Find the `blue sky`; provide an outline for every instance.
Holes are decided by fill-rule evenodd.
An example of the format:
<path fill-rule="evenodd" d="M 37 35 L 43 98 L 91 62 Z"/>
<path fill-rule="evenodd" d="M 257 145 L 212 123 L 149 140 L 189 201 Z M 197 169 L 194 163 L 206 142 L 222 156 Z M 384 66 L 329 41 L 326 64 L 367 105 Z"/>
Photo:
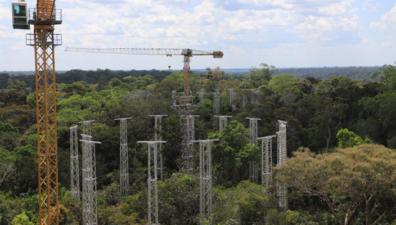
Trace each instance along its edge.
<path fill-rule="evenodd" d="M 194 69 L 219 66 L 223 68 L 249 68 L 264 63 L 271 64 L 278 67 L 368 66 L 392 64 L 396 61 L 396 2 L 388 0 L 172 0 L 57 0 L 57 8 L 63 9 L 63 24 L 56 27 L 56 32 L 63 35 L 63 46 L 56 48 L 56 70 L 108 68 L 113 69 L 167 69 L 169 64 L 174 69 L 182 69 L 182 57 L 116 55 L 64 52 L 65 47 L 133 47 L 190 48 L 200 50 L 221 49 L 225 54 L 223 59 L 214 59 L 210 57 L 193 57 L 190 66 Z M 0 70 L 34 70 L 34 48 L 25 46 L 25 30 L 13 30 L 11 23 L 11 2 L 7 0 L 0 0 Z M 35 0 L 26 0 L 30 8 L 35 6 Z"/>

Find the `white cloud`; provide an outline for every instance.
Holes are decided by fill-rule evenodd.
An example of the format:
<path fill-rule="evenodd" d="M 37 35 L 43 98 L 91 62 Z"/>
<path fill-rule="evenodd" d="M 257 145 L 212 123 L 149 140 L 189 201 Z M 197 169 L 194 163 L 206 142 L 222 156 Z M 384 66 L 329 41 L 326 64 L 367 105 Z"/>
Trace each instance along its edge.
<path fill-rule="evenodd" d="M 392 42 L 384 42 L 380 44 L 383 46 L 381 47 L 392 47 L 396 45 Z"/>
<path fill-rule="evenodd" d="M 381 17 L 381 21 L 379 22 L 374 22 L 370 24 L 370 28 L 374 29 L 376 28 L 382 30 L 384 30 L 388 28 L 389 27 L 396 28 L 396 2 L 392 9 Z"/>
<path fill-rule="evenodd" d="M 11 6 L 8 8 L 4 8 L 0 3 L 0 20 L 6 20 L 6 19 L 10 20 L 11 23 Z"/>
<path fill-rule="evenodd" d="M 370 0 L 143 0 L 58 0 L 58 7 L 63 9 L 63 24 L 56 27 L 56 33 L 62 33 L 64 46 L 79 47 L 147 47 L 213 49 L 220 48 L 227 51 L 226 56 L 234 55 L 234 58 L 242 52 L 265 52 L 281 45 L 283 53 L 287 54 L 293 51 L 307 48 L 311 52 L 330 43 L 348 43 L 350 37 L 356 37 L 356 43 L 360 43 L 366 40 L 360 37 L 361 22 L 353 2 Z M 5 0 L 0 0 L 0 48 L 7 49 L 11 46 L 20 46 L 24 41 L 24 31 L 14 31 L 11 27 L 11 16 L 9 7 L 3 7 Z M 383 22 L 378 22 L 371 27 L 384 26 Z M 35 0 L 27 0 L 32 6 Z M 248 62 L 248 57 L 240 60 Z M 249 62 L 247 68 L 253 65 Z M 370 37 L 371 42 L 375 40 Z"/>
<path fill-rule="evenodd" d="M 329 31 L 337 29 L 345 31 L 353 31 L 359 28 L 359 18 L 357 15 L 353 15 L 353 16 L 349 18 L 347 17 L 326 17 L 312 16 L 308 16 L 303 22 L 299 24 L 295 27 L 298 32 L 309 32 L 314 31 L 316 32 Z"/>
<path fill-rule="evenodd" d="M 296 30 L 301 31 L 314 31 L 312 30 L 319 31 L 324 31 L 333 29 L 333 24 L 331 20 L 332 19 L 314 16 L 308 16 L 305 20 L 305 21 L 301 23 L 296 26 Z"/>
<path fill-rule="evenodd" d="M 93 43 L 95 39 L 107 46 L 121 46 L 126 42 L 125 37 L 130 37 L 137 44 L 166 46 L 175 47 L 183 43 L 200 47 L 212 43 L 217 46 L 221 45 L 222 41 L 245 41 L 256 36 L 267 36 L 271 27 L 283 27 L 284 31 L 293 29 L 298 33 L 304 33 L 318 31 L 328 31 L 336 29 L 348 30 L 356 30 L 358 20 L 347 13 L 351 11 L 351 0 L 304 0 L 300 1 L 292 0 L 225 0 L 220 3 L 219 0 L 112 0 L 98 1 L 90 0 L 86 1 L 80 0 L 58 0 L 62 3 L 68 3 L 67 7 L 63 9 L 64 23 L 61 27 L 67 25 L 67 29 L 57 29 L 63 31 L 65 40 L 80 46 L 84 43 Z M 223 8 L 219 4 L 236 4 L 251 5 L 250 9 L 242 7 L 236 11 Z M 316 11 L 324 16 L 307 15 L 305 9 L 298 6 L 313 4 Z M 184 5 L 195 2 L 193 8 L 186 9 Z M 327 16 L 335 16 L 343 14 L 342 18 L 330 18 Z M 321 36 L 319 40 L 329 40 Z M 312 39 L 319 36 L 311 34 Z M 78 34 L 76 38 L 69 34 Z M 273 6 L 268 8 L 264 6 Z"/>
<path fill-rule="evenodd" d="M 364 3 L 364 8 L 362 9 L 367 10 L 371 12 L 376 12 L 380 5 L 379 3 L 374 4 L 370 2 L 373 0 L 365 0 Z"/>
<path fill-rule="evenodd" d="M 338 3 L 325 6 L 321 7 L 319 7 L 318 12 L 321 14 L 334 16 L 337 15 L 341 15 L 347 13 L 349 8 L 351 7 L 351 3 L 349 2 L 341 2 L 343 3 Z"/>
<path fill-rule="evenodd" d="M 159 0 L 158 3 L 168 3 L 172 4 L 173 2 L 173 4 L 182 3 L 184 4 L 193 2 L 195 0 Z"/>

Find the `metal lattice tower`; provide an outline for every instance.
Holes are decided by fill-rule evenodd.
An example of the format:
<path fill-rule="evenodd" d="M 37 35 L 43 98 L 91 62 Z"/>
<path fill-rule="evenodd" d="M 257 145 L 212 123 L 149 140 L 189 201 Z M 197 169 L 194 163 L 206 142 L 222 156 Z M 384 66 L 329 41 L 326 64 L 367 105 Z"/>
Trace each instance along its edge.
<path fill-rule="evenodd" d="M 254 161 L 249 161 L 249 179 L 253 182 L 257 183 L 258 181 L 258 166 L 256 162 Z"/>
<path fill-rule="evenodd" d="M 252 90 L 252 96 L 251 103 L 253 104 L 257 104 L 259 103 L 258 99 L 259 101 L 259 97 L 260 91 L 258 90 Z"/>
<path fill-rule="evenodd" d="M 249 135 L 250 143 L 256 145 L 257 145 L 258 133 L 258 121 L 262 119 L 256 118 L 252 118 L 248 117 L 245 119 L 249 119 Z"/>
<path fill-rule="evenodd" d="M 285 163 L 287 156 L 286 134 L 286 126 L 287 122 L 279 120 L 279 131 L 275 134 L 277 134 L 278 154 L 277 166 L 281 166 Z M 280 209 L 286 211 L 288 208 L 287 187 L 283 184 L 277 184 L 279 202 L 278 203 Z"/>
<path fill-rule="evenodd" d="M 250 97 L 250 104 L 253 105 L 256 103 L 256 97 L 255 90 L 254 89 L 250 89 L 251 94 Z"/>
<path fill-rule="evenodd" d="M 247 99 L 248 101 L 246 93 L 243 93 L 242 96 L 242 109 L 245 110 L 246 109 Z"/>
<path fill-rule="evenodd" d="M 228 124 L 228 118 L 232 118 L 232 116 L 214 116 L 215 118 L 219 118 L 219 131 L 222 132 Z"/>
<path fill-rule="evenodd" d="M 168 116 L 166 115 L 149 115 L 150 117 L 154 117 L 155 122 L 154 127 L 155 131 L 154 136 L 154 140 L 157 141 L 162 141 L 161 130 L 162 132 L 162 118 Z M 159 143 L 159 165 L 160 179 L 162 180 L 164 179 L 163 174 L 163 152 L 162 143 Z"/>
<path fill-rule="evenodd" d="M 83 175 L 83 224 L 88 225 L 98 225 L 97 214 L 97 190 L 96 167 L 96 157 L 95 144 L 102 144 L 99 142 L 92 141 L 92 137 L 87 135 L 82 135 L 82 140 L 81 140 L 83 147 L 83 169 L 82 167 Z"/>
<path fill-rule="evenodd" d="M 183 133 L 182 154 L 182 171 L 185 172 L 190 172 L 192 171 L 194 167 L 193 163 L 194 149 L 193 151 L 192 141 L 195 140 L 195 117 L 201 117 L 198 115 L 188 115 L 183 117 L 185 120 L 185 128 Z"/>
<path fill-rule="evenodd" d="M 220 90 L 217 88 L 216 88 L 214 93 L 213 108 L 213 113 L 214 115 L 218 115 L 220 110 Z"/>
<path fill-rule="evenodd" d="M 204 88 L 201 88 L 199 95 L 200 97 L 200 104 L 203 105 L 204 105 L 204 97 L 205 95 Z"/>
<path fill-rule="evenodd" d="M 229 103 L 231 108 L 232 106 L 232 110 L 235 111 L 236 109 L 236 102 L 235 104 L 236 98 L 236 94 L 234 90 L 235 89 L 229 89 Z"/>
<path fill-rule="evenodd" d="M 119 118 L 114 120 L 120 120 L 120 192 L 122 196 L 124 196 L 128 194 L 129 182 L 129 175 L 128 154 L 128 148 L 127 127 L 127 120 L 131 119 L 133 118 Z"/>
<path fill-rule="evenodd" d="M 249 119 L 249 135 L 250 143 L 256 145 L 257 145 L 258 133 L 258 121 L 262 119 L 256 118 L 252 118 L 248 117 L 245 119 Z M 252 181 L 257 183 L 258 181 L 258 166 L 256 162 L 254 161 L 250 161 L 249 164 L 249 179 Z"/>
<path fill-rule="evenodd" d="M 200 225 L 208 225 L 206 224 L 212 225 L 212 195 L 213 197 L 212 190 L 212 169 L 211 142 L 218 141 L 220 139 L 210 139 L 208 140 L 202 140 L 192 141 L 199 143 L 200 153 Z"/>
<path fill-rule="evenodd" d="M 79 179 L 80 181 L 79 170 L 79 165 L 78 144 L 78 126 L 72 126 L 74 127 L 70 127 L 70 175 L 70 182 L 71 182 L 70 186 L 71 192 L 71 196 L 73 200 L 78 202 L 80 199 L 80 184 Z"/>
<path fill-rule="evenodd" d="M 88 120 L 86 121 L 80 121 L 79 124 L 80 122 L 83 126 L 83 134 L 87 135 L 92 137 L 92 122 L 96 121 L 94 120 Z"/>
<path fill-rule="evenodd" d="M 158 178 L 157 174 L 158 170 L 158 144 L 163 143 L 167 143 L 164 141 L 139 141 L 136 143 L 143 143 L 148 144 L 148 225 L 159 225 L 159 217 L 158 210 L 159 212 L 158 201 L 158 184 L 157 186 Z"/>
<path fill-rule="evenodd" d="M 276 134 L 271 136 L 265 136 L 267 137 L 257 138 L 263 142 L 261 142 L 262 146 L 261 145 L 262 152 L 262 161 L 261 165 L 262 169 L 262 186 L 268 187 L 272 182 L 272 138 L 276 138 Z"/>
<path fill-rule="evenodd" d="M 172 105 L 175 106 L 177 105 L 176 94 L 176 90 L 172 90 Z"/>

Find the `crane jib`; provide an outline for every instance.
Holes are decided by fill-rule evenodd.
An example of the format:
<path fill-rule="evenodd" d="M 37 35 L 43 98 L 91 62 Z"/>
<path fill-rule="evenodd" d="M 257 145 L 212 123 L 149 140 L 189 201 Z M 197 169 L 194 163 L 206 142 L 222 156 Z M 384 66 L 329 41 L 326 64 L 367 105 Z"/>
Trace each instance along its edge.
<path fill-rule="evenodd" d="M 197 56 L 212 56 L 215 58 L 222 58 L 224 54 L 222 51 L 204 50 L 196 50 L 185 48 L 187 49 L 159 48 L 81 48 L 67 47 L 64 51 L 76 52 L 99 53 L 120 54 L 143 55 L 163 55 L 170 56 L 177 55 L 190 57 Z"/>

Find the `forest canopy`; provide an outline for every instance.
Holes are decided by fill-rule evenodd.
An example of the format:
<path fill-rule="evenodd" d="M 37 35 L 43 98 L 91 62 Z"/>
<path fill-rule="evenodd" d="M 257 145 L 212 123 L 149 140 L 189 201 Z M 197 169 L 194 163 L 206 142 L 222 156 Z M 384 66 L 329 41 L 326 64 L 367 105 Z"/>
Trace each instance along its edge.
<path fill-rule="evenodd" d="M 262 64 L 242 76 L 235 76 L 217 68 L 204 72 L 195 72 L 190 75 L 190 86 L 195 115 L 200 115 L 195 120 L 195 139 L 220 139 L 212 144 L 213 182 L 213 224 L 302 224 L 395 224 L 396 215 L 395 206 L 396 142 L 396 68 L 392 64 L 364 72 L 362 78 L 350 77 L 345 71 L 335 70 L 339 76 L 323 77 L 313 69 L 305 79 L 288 73 L 283 74 L 272 65 Z M 158 181 L 159 203 L 159 215 L 161 224 L 199 224 L 199 166 L 198 144 L 194 145 L 194 172 L 185 174 L 181 170 L 181 148 L 182 138 L 180 114 L 172 97 L 172 91 L 176 90 L 176 99 L 183 93 L 183 73 L 179 71 L 118 71 L 102 70 L 90 71 L 72 70 L 57 76 L 57 103 L 60 224 L 80 224 L 82 217 L 81 202 L 72 201 L 70 190 L 70 127 L 83 120 L 95 120 L 92 125 L 92 133 L 95 140 L 102 143 L 96 150 L 99 224 L 145 224 L 147 219 L 147 147 L 136 142 L 154 139 L 154 119 L 148 115 L 168 115 L 163 118 L 161 136 L 167 143 L 163 145 L 164 180 Z M 0 74 L 0 100 L 0 224 L 36 224 L 38 220 L 38 198 L 36 101 L 34 76 Z M 249 163 L 253 161 L 261 165 L 261 144 L 256 145 L 249 142 L 249 121 L 247 117 L 258 118 L 258 137 L 273 135 L 278 131 L 278 120 L 287 121 L 287 163 L 275 171 L 273 185 L 262 188 L 260 175 L 257 182 L 249 181 Z M 120 130 L 119 123 L 115 118 L 133 117 L 128 122 L 128 134 L 129 188 L 127 197 L 120 196 Z M 283 211 L 277 208 L 276 182 L 287 185 L 289 192 L 289 210 Z M 214 92 L 218 87 L 220 95 L 219 115 L 232 116 L 224 130 L 220 131 L 218 121 L 214 119 Z M 277 161 L 277 144 L 275 139 L 271 145 L 274 167 Z M 235 98 L 230 100 L 230 88 L 235 92 Z M 204 102 L 200 98 L 201 89 L 204 93 Z M 79 134 L 83 131 L 79 125 Z"/>

